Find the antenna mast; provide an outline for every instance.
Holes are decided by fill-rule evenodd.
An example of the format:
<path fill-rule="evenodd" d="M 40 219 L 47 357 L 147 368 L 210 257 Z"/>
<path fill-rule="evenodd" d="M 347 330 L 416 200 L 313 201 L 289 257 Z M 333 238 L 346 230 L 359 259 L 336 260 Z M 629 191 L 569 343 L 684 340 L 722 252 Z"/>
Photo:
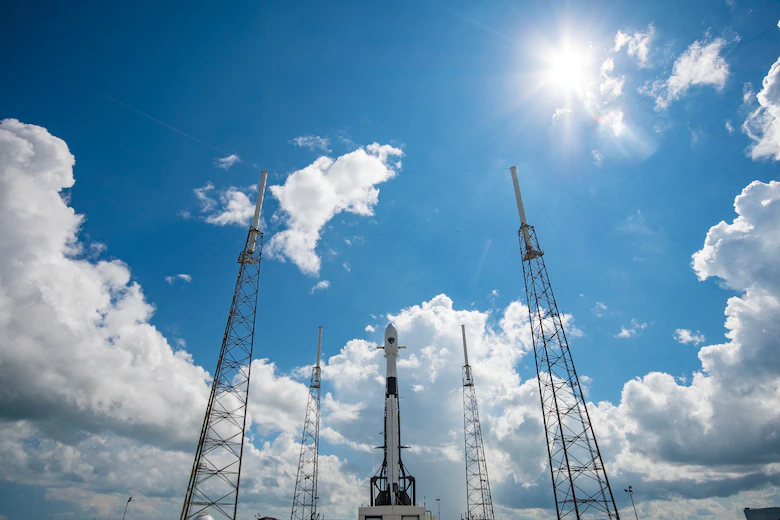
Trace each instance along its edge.
<path fill-rule="evenodd" d="M 263 234 L 259 229 L 259 220 L 268 172 L 262 170 L 254 217 L 243 249 L 238 258 L 239 271 L 231 306 L 196 453 L 180 519 L 187 520 L 209 515 L 214 518 L 236 520 L 237 508 L 251 366 L 263 239 Z"/>
<path fill-rule="evenodd" d="M 320 417 L 320 390 L 321 386 L 320 365 L 322 338 L 322 326 L 319 326 L 316 364 L 312 370 L 307 407 L 302 437 L 300 454 L 291 516 L 291 520 L 315 520 L 318 516 L 316 510 L 317 497 L 318 465 L 318 452 Z"/>
<path fill-rule="evenodd" d="M 471 369 L 468 359 L 465 325 L 462 325 L 462 330 L 465 364 L 463 368 L 463 392 L 464 414 L 465 448 L 467 495 L 468 520 L 494 520 L 494 515 L 481 429 L 478 412 L 477 398 Z"/>
<path fill-rule="evenodd" d="M 518 234 L 520 241 L 526 292 L 550 468 L 558 518 L 595 519 L 620 519 L 597 443 L 555 299 L 534 227 L 527 224 L 515 166 L 511 170 L 521 224 Z"/>

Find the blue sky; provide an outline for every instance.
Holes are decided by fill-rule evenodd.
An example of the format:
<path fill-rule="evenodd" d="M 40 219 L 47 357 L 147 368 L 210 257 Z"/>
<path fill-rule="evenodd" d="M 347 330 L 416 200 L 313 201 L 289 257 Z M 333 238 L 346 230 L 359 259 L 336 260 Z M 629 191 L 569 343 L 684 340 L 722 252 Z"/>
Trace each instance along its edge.
<path fill-rule="evenodd" d="M 269 185 L 287 189 L 306 167 L 331 172 L 321 157 L 336 159 L 364 190 L 352 195 L 334 191 L 313 251 L 321 261 L 316 273 L 296 259 L 301 250 L 272 249 L 263 261 L 256 350 L 264 393 L 284 398 L 258 397 L 252 439 L 261 462 L 266 451 L 294 458 L 318 324 L 325 326 L 326 392 L 331 392 L 330 437 L 322 440 L 326 466 L 348 476 L 323 486 L 322 512 L 333 519 L 353 514 L 337 497 L 360 487 L 379 461 L 346 442 L 371 444 L 380 403 L 351 384 L 373 378 L 371 342 L 379 341 L 388 317 L 395 317 L 413 355 L 406 394 L 411 445 L 417 431 L 419 480 L 426 496 L 449 496 L 446 515 L 456 515 L 466 504 L 441 475 L 459 471 L 459 320 L 475 324 L 477 359 L 484 358 L 486 428 L 500 517 L 549 517 L 552 496 L 539 480 L 538 403 L 532 395 L 535 373 L 522 326 L 523 283 L 509 165 L 517 164 L 530 223 L 536 225 L 560 309 L 571 316 L 572 354 L 603 425 L 607 464 L 623 508 L 622 484 L 634 483 L 648 518 L 737 518 L 741 507 L 777 503 L 777 442 L 762 461 L 720 463 L 703 456 L 677 457 L 662 433 L 636 434 L 673 418 L 639 418 L 632 397 L 645 390 L 657 396 L 690 395 L 728 380 L 706 347 L 739 344 L 739 330 L 763 330 L 764 353 L 778 351 L 771 305 L 748 300 L 762 291 L 779 295 L 771 257 L 777 248 L 770 204 L 752 204 L 765 185 L 771 202 L 778 173 L 780 97 L 773 86 L 780 47 L 777 3 L 734 0 L 727 2 L 572 2 L 551 7 L 543 3 L 347 5 L 304 4 L 294 9 L 269 5 L 14 5 L 0 21 L 4 78 L 0 83 L 0 116 L 42 128 L 46 136 L 33 138 L 13 124 L 5 130 L 41 147 L 56 135 L 75 157 L 73 188 L 65 172 L 56 190 L 46 183 L 37 203 L 23 180 L 66 160 L 60 153 L 36 170 L 18 159 L 20 142 L 9 137 L 3 149 L 9 197 L 2 199 L 9 237 L 0 284 L 10 302 L 1 348 L 6 367 L 35 366 L 52 347 L 67 361 L 102 355 L 68 343 L 58 346 L 31 321 L 50 320 L 77 332 L 62 307 L 91 301 L 77 280 L 91 279 L 110 296 L 89 310 L 122 315 L 122 294 L 139 315 L 111 332 L 111 319 L 94 326 L 103 340 L 143 324 L 143 354 L 126 371 L 127 378 L 179 350 L 169 367 L 171 386 L 132 392 L 161 414 L 155 421 L 138 418 L 139 409 L 115 414 L 72 397 L 93 388 L 71 371 L 53 367 L 41 381 L 64 386 L 51 394 L 21 380 L 20 395 L 7 397 L 2 424 L 36 464 L 11 457 L 22 448 L 0 451 L 0 494 L 5 518 L 117 517 L 114 503 L 133 493 L 147 518 L 163 517 L 179 507 L 196 431 L 167 433 L 175 421 L 164 412 L 174 401 L 190 411 L 186 424 L 197 424 L 204 371 L 214 367 L 247 227 L 246 207 L 254 198 L 260 168 L 269 170 Z M 134 479 L 148 467 L 140 461 L 124 473 L 90 471 L 45 468 L 45 460 L 69 457 L 97 469 L 97 437 L 108 438 L 105 452 L 163 450 L 171 484 L 162 491 Z M 291 188 L 288 208 L 269 190 L 264 208 L 266 245 L 294 223 L 322 217 L 309 199 Z M 245 518 L 260 510 L 289 515 L 289 479 L 280 477 L 276 488 L 247 487 Z M 60 263 L 47 264 L 24 248 L 49 218 L 66 238 L 52 243 Z M 711 417 L 704 434 L 718 447 L 718 410 L 747 406 L 703 397 L 684 417 Z M 724 327 L 730 297 L 755 310 L 747 325 Z M 748 228 L 710 229 L 737 217 L 733 204 L 742 191 Z M 744 394 L 768 391 L 780 376 L 771 371 Z M 495 377 L 487 367 L 502 360 L 516 367 Z M 768 434 L 777 423 L 775 411 L 746 409 L 767 418 Z M 8 353 L 23 335 L 32 345 L 19 356 Z M 428 410 L 438 391 L 456 404 Z M 49 211 L 58 200 L 43 198 L 61 189 L 66 207 Z M 358 379 L 338 384 L 346 362 Z M 61 424 L 45 415 L 48 405 L 60 407 Z M 366 148 L 374 142 L 387 148 L 389 157 Z M 365 169 L 353 162 L 361 153 L 371 162 Z M 239 160 L 224 168 L 218 161 L 234 154 Z M 262 416 L 283 409 L 284 421 Z M 227 214 L 220 196 L 235 200 Z M 85 219 L 71 222 L 66 206 Z M 672 376 L 659 384 L 652 372 Z M 688 454 L 686 442 L 669 441 Z M 216 226 L 220 213 L 232 223 Z M 36 153 L 44 159 L 55 144 Z"/>

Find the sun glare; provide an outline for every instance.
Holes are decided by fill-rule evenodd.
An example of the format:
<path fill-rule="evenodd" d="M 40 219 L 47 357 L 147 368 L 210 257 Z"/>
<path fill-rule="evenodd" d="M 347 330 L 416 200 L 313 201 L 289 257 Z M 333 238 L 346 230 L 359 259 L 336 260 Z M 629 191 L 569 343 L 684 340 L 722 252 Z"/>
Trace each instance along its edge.
<path fill-rule="evenodd" d="M 546 70 L 545 81 L 557 89 L 568 92 L 584 90 L 587 82 L 587 68 L 588 56 L 586 52 L 579 51 L 569 48 L 564 48 L 551 53 L 547 60 L 548 66 Z"/>

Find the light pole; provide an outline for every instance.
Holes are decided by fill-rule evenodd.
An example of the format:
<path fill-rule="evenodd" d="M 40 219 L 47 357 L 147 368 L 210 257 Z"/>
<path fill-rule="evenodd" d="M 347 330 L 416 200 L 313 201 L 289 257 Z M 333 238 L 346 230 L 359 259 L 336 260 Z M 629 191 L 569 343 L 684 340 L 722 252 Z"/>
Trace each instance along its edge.
<path fill-rule="evenodd" d="M 121 520 L 125 520 L 126 513 L 130 502 L 132 499 L 132 497 L 133 496 L 129 497 L 126 503 L 125 509 L 123 515 L 123 519 Z"/>
<path fill-rule="evenodd" d="M 440 509 L 440 498 L 436 498 L 437 506 L 437 513 L 438 515 L 437 520 L 441 520 Z"/>
<path fill-rule="evenodd" d="M 632 486 L 630 486 L 626 489 L 624 489 L 625 492 L 629 494 L 635 514 L 636 520 L 639 520 L 635 505 L 633 498 L 633 490 Z"/>

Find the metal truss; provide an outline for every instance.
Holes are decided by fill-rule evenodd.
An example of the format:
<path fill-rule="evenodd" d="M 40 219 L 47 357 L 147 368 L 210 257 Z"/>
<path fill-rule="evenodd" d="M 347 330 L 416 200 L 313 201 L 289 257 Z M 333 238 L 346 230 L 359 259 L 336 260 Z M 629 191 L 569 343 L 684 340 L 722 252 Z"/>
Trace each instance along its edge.
<path fill-rule="evenodd" d="M 319 429 L 320 425 L 320 393 L 321 385 L 320 376 L 319 355 L 321 340 L 322 328 L 320 327 L 317 364 L 313 368 L 309 388 L 309 394 L 303 431 L 291 517 L 291 520 L 316 520 L 318 516 L 316 510 L 317 498 Z"/>
<path fill-rule="evenodd" d="M 466 469 L 468 520 L 494 520 L 494 515 L 481 429 L 479 418 L 476 392 L 470 366 L 467 362 L 463 367 L 463 391 Z M 465 346 L 465 331 L 464 333 L 464 348 Z"/>
<path fill-rule="evenodd" d="M 566 336 L 534 228 L 523 223 L 518 233 L 523 254 L 522 262 L 532 335 L 549 461 L 558 518 L 595 519 L 620 519 L 610 486 L 571 355 Z"/>
<path fill-rule="evenodd" d="M 255 325 L 263 235 L 258 229 L 250 228 L 245 247 L 237 260 L 240 267 L 225 331 L 186 495 L 180 518 L 182 520 L 194 519 L 207 514 L 216 519 L 236 519 L 243 447 Z"/>

